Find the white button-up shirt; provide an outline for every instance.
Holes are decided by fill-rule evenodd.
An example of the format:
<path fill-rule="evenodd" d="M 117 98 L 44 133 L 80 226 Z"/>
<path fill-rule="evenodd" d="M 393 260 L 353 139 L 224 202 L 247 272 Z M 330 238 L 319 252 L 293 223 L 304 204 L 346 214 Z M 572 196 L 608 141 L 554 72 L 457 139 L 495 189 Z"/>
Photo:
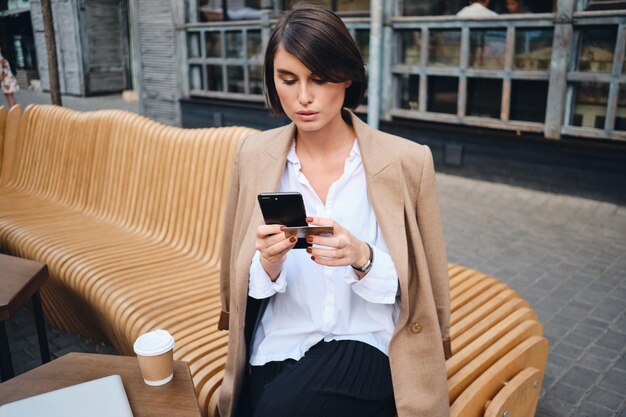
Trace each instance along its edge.
<path fill-rule="evenodd" d="M 331 218 L 347 229 L 357 238 L 370 244 L 374 252 L 374 264 L 368 274 L 360 280 L 351 266 L 327 267 L 315 263 L 304 249 L 294 249 L 289 252 L 279 277 L 273 283 L 260 263 L 260 253 L 256 251 L 251 264 L 249 278 L 249 296 L 258 299 L 271 298 L 254 336 L 250 364 L 261 365 L 271 361 L 282 361 L 289 358 L 299 360 L 314 345 L 321 340 L 354 340 L 366 343 L 387 354 L 399 306 L 397 273 L 377 221 L 367 193 L 365 172 L 357 140 L 345 162 L 343 175 L 329 187 L 325 206 L 300 170 L 301 164 L 296 154 L 294 141 L 288 154 L 286 166 L 282 176 L 279 191 L 296 191 L 302 194 L 307 214 L 311 216 Z"/>

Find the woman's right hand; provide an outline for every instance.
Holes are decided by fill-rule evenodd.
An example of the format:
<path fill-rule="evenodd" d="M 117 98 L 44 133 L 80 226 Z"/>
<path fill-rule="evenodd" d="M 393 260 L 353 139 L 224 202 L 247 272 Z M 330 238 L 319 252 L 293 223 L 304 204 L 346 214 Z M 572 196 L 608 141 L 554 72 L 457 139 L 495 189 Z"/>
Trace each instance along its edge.
<path fill-rule="evenodd" d="M 280 274 L 288 253 L 295 245 L 298 239 L 294 236 L 289 238 L 283 233 L 284 226 L 272 224 L 273 225 L 260 225 L 257 229 L 255 248 L 260 252 L 260 257 L 261 265 L 272 281 L 276 280 Z"/>

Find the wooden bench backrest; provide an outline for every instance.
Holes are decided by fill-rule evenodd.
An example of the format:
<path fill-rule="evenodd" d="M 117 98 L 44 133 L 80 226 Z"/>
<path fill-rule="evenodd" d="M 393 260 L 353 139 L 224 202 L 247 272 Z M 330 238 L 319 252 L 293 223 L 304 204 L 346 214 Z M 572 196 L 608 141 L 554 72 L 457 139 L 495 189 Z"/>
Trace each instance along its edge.
<path fill-rule="evenodd" d="M 216 261 L 218 256 L 222 214 L 234 152 L 242 138 L 256 131 L 252 129 L 238 127 L 214 129 L 186 129 L 164 126 L 132 113 L 114 110 L 83 113 L 55 106 L 37 105 L 28 107 L 21 118 L 17 144 L 14 154 L 15 165 L 8 180 L 10 186 L 91 215 L 112 224 L 170 244 L 181 251 Z"/>

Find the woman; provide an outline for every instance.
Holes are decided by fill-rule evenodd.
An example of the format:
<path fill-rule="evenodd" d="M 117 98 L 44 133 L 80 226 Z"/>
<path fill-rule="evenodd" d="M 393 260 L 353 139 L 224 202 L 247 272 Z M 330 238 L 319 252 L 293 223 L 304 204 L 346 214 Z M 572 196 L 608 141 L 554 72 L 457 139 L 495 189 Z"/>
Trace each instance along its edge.
<path fill-rule="evenodd" d="M 236 154 L 225 221 L 221 275 L 223 311 L 219 328 L 230 328 L 227 363 L 219 401 L 220 416 L 363 416 L 449 416 L 444 350 L 449 353 L 449 293 L 446 257 L 439 214 L 432 157 L 427 147 L 371 129 L 351 112 L 360 102 L 365 92 L 364 63 L 344 23 L 334 14 L 318 6 L 300 4 L 280 18 L 269 40 L 264 63 L 267 103 L 275 113 L 286 114 L 294 123 L 247 138 Z M 256 199 L 259 192 L 278 191 L 300 191 L 304 199 L 310 225 L 334 226 L 333 237 L 315 236 L 307 240 L 313 247 L 293 250 L 296 240 L 285 237 L 280 225 L 265 225 Z"/>
<path fill-rule="evenodd" d="M 2 91 L 6 98 L 9 108 L 16 104 L 15 103 L 14 93 L 19 89 L 16 78 L 11 71 L 9 62 L 2 56 L 1 49 L 0 52 L 0 84 L 2 88 Z"/>

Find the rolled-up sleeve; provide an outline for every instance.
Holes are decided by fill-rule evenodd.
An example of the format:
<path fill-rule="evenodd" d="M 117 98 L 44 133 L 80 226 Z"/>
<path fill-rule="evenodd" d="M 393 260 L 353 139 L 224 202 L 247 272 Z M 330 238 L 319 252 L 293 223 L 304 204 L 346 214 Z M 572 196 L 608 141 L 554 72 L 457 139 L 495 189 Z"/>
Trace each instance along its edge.
<path fill-rule="evenodd" d="M 277 293 L 281 293 L 285 292 L 287 285 L 285 268 L 284 267 L 275 281 L 272 281 L 268 274 L 265 271 L 260 260 L 260 252 L 256 251 L 251 263 L 249 274 L 249 278 L 248 295 L 253 298 L 258 299 L 264 299 L 272 296 Z"/>
<path fill-rule="evenodd" d="M 352 267 L 346 269 L 345 281 L 357 295 L 369 302 L 380 304 L 394 304 L 395 302 L 398 290 L 398 277 L 396 269 L 391 256 L 379 247 L 373 246 L 374 261 L 371 269 L 364 277 L 360 279 Z"/>

